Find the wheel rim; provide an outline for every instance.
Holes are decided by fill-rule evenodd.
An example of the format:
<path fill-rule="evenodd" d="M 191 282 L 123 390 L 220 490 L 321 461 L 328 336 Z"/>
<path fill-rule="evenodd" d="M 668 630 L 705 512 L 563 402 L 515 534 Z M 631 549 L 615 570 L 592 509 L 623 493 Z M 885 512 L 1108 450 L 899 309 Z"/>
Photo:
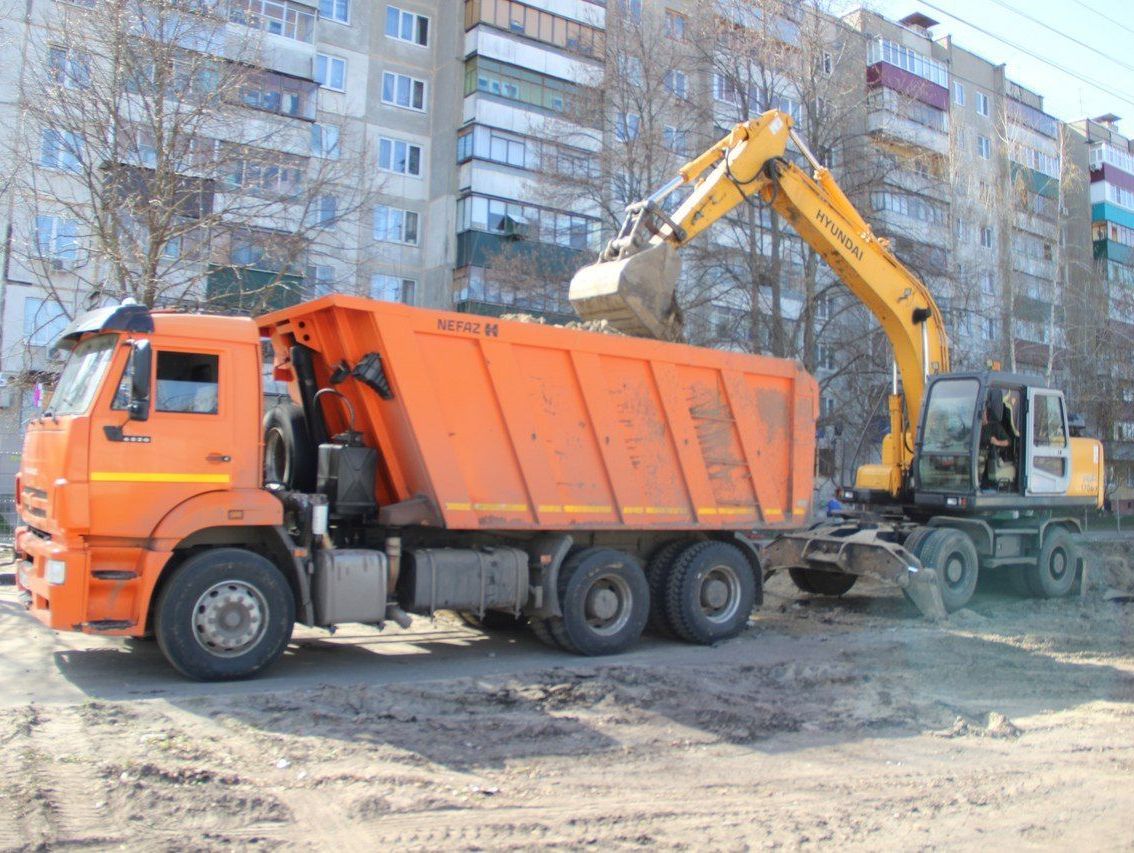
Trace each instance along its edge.
<path fill-rule="evenodd" d="M 240 581 L 223 581 L 212 586 L 199 597 L 194 608 L 193 624 L 196 641 L 209 653 L 221 657 L 237 657 L 254 647 L 264 636 L 268 619 L 268 609 L 265 599 L 255 587 Z"/>
<path fill-rule="evenodd" d="M 733 618 L 739 605 L 741 594 L 741 582 L 734 569 L 726 565 L 718 565 L 712 567 L 706 574 L 701 585 L 699 600 L 702 613 L 709 621 L 717 623 L 727 622 Z"/>
<path fill-rule="evenodd" d="M 587 591 L 585 598 L 584 615 L 588 626 L 594 633 L 605 636 L 613 635 L 622 630 L 630 619 L 633 597 L 630 587 L 624 579 L 616 575 L 606 575 L 596 579 Z"/>
<path fill-rule="evenodd" d="M 1052 578 L 1056 580 L 1061 580 L 1067 572 L 1068 566 L 1068 561 L 1066 552 L 1061 548 L 1056 548 L 1053 551 L 1049 560 L 1049 572 Z"/>
<path fill-rule="evenodd" d="M 282 434 L 278 428 L 272 428 L 267 431 L 265 438 L 265 479 L 270 482 L 286 482 L 287 460 L 287 448 Z"/>
<path fill-rule="evenodd" d="M 965 560 L 958 554 L 954 553 L 945 561 L 944 572 L 945 581 L 949 586 L 954 587 L 961 585 L 965 578 L 966 573 Z"/>

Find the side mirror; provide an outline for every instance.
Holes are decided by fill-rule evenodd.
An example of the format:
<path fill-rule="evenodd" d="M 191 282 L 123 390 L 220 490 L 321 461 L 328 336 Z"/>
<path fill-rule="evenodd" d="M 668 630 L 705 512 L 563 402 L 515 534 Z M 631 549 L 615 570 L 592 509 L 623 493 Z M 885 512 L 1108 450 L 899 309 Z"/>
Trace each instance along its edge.
<path fill-rule="evenodd" d="M 130 420 L 147 421 L 150 410 L 150 402 L 149 397 L 152 372 L 152 352 L 149 340 L 139 340 L 132 343 L 132 352 L 130 364 L 130 387 L 131 391 L 128 411 Z"/>

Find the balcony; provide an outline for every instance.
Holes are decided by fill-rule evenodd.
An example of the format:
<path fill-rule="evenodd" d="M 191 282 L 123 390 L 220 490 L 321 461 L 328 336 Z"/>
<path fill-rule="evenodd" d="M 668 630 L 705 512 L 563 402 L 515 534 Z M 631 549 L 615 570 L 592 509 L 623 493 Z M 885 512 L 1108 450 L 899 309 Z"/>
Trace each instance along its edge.
<path fill-rule="evenodd" d="M 902 117 L 888 110 L 879 109 L 869 112 L 867 118 L 867 129 L 869 133 L 886 137 L 905 145 L 911 145 L 929 150 L 945 156 L 949 149 L 949 138 L 947 134 L 924 125 Z"/>

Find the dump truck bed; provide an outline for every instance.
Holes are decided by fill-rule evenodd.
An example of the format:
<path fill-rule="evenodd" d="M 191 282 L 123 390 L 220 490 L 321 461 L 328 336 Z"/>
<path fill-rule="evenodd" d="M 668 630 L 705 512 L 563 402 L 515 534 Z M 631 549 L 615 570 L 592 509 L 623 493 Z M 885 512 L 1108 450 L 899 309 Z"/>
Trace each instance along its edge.
<path fill-rule="evenodd" d="M 806 521 L 811 502 L 818 392 L 815 380 L 793 361 L 448 312 L 335 295 L 266 315 L 259 320 L 262 333 L 271 338 L 281 365 L 295 342 L 313 350 L 318 386 L 329 387 L 331 374 L 343 362 L 352 368 L 369 353 L 378 353 L 393 395 L 389 400 L 353 377 L 334 386 L 350 400 L 366 444 L 381 449 L 376 495 L 383 506 L 425 496 L 435 507 L 439 521 L 450 529 L 733 529 L 798 527 Z M 325 395 L 320 400 L 332 434 L 347 427 L 340 404 Z"/>

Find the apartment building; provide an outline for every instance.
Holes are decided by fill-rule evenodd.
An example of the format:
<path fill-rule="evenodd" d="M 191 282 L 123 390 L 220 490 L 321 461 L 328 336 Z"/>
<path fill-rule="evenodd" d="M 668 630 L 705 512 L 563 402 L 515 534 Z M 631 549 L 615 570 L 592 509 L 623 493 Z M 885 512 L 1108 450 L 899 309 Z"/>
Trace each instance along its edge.
<path fill-rule="evenodd" d="M 1134 368 L 1129 359 L 1118 355 L 1127 353 L 1134 338 L 1134 141 L 1117 130 L 1118 116 L 1110 114 L 1071 123 L 1074 138 L 1083 144 L 1089 166 L 1089 196 L 1081 217 L 1090 221 L 1094 268 L 1080 277 L 1079 285 L 1086 290 L 1086 300 L 1078 319 L 1082 349 L 1103 355 L 1089 360 L 1089 373 L 1092 425 L 1100 426 L 1113 482 L 1129 491 L 1134 485 Z"/>

